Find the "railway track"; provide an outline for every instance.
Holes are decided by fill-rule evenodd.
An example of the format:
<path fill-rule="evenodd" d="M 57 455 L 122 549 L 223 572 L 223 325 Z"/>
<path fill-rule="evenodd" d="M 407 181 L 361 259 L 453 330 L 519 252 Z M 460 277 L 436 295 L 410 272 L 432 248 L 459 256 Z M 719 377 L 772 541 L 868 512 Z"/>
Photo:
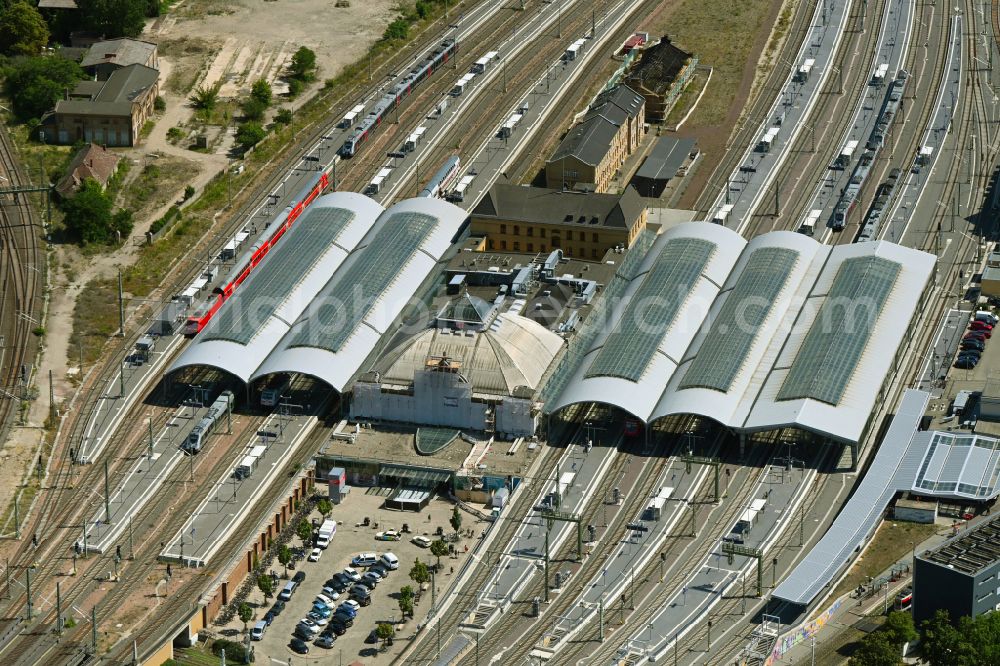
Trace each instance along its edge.
<path fill-rule="evenodd" d="M 195 482 L 190 485 L 185 479 L 191 472 L 187 465 L 178 465 L 164 482 L 163 489 L 133 517 L 140 533 L 133 560 L 123 559 L 118 568 L 119 578 L 108 596 L 91 603 L 91 598 L 99 593 L 103 575 L 114 568 L 114 551 L 76 561 L 77 573 L 73 580 L 76 584 L 63 591 L 62 602 L 63 610 L 77 606 L 96 606 L 98 625 L 105 623 L 136 590 L 158 565 L 159 541 L 153 535 L 159 533 L 175 533 L 189 515 L 176 509 L 191 496 L 202 496 L 213 486 L 215 481 L 232 463 L 229 453 L 234 443 L 242 443 L 257 430 L 263 418 L 250 417 L 242 428 L 233 434 L 215 438 L 212 456 L 201 460 Z M 33 598 L 51 597 L 54 580 L 64 575 L 69 557 L 62 554 L 70 551 L 80 523 L 73 522 L 65 526 L 64 533 L 50 538 L 45 556 L 36 558 L 25 567 L 32 566 Z M 49 606 L 28 626 L 27 631 L 5 647 L 1 655 L 22 655 L 17 663 L 37 663 L 26 659 L 38 659 L 39 643 L 44 647 L 52 637 L 51 632 L 55 627 L 55 607 Z M 93 487 L 100 487 L 95 479 L 92 484 L 66 484 L 63 489 L 76 499 L 77 510 L 70 520 L 89 520 L 93 508 L 87 500 Z M 66 634 L 64 641 L 82 645 L 88 642 L 91 628 L 89 621 L 79 621 L 77 627 Z M 9 608 L 19 610 L 26 605 L 27 594 L 19 594 L 13 598 Z M 169 604 L 179 597 L 189 604 L 191 599 L 181 593 L 167 599 Z M 87 466 L 86 470 L 97 476 L 97 466 Z M 137 455 L 141 455 L 142 437 L 138 437 Z"/>
<path fill-rule="evenodd" d="M 904 173 L 908 171 L 923 136 L 924 130 L 932 118 L 938 90 L 947 75 L 946 67 L 949 44 L 949 22 L 947 12 L 942 8 L 943 15 L 932 21 L 930 16 L 937 8 L 933 5 L 918 5 L 923 13 L 915 17 L 914 33 L 904 64 L 904 69 L 912 73 L 917 72 L 921 62 L 935 64 L 932 79 L 921 94 L 914 92 L 910 103 L 901 115 L 904 122 L 908 122 L 913 112 L 912 99 L 924 99 L 917 109 L 917 121 L 908 139 L 904 139 L 903 122 L 896 122 L 889 138 L 890 142 L 879 156 L 880 167 L 873 168 L 862 192 L 857 208 L 858 212 L 833 239 L 834 244 L 852 244 L 859 232 L 868 209 L 874 200 L 878 184 L 882 182 L 895 162 Z M 928 53 L 926 59 L 920 54 L 933 40 L 937 46 L 933 54 Z M 926 79 L 918 75 L 912 83 L 919 87 Z M 936 25 L 936 31 L 931 34 L 930 23 Z"/>
<path fill-rule="evenodd" d="M 607 557 L 620 543 L 620 535 L 626 533 L 626 525 L 647 503 L 654 486 L 673 458 L 664 455 L 647 459 L 634 487 L 627 495 L 627 500 L 616 512 L 613 519 L 600 538 L 601 547 L 590 554 L 572 573 L 569 580 L 573 586 L 590 581 L 598 574 Z M 519 636 L 518 641 L 503 651 L 504 659 L 511 663 L 520 663 L 542 637 L 537 630 L 544 630 L 552 620 L 563 616 L 576 602 L 576 595 L 570 592 L 575 587 L 570 587 L 554 598 L 550 604 L 542 609 L 541 626 L 534 620 L 528 634 L 518 625 L 524 620 L 520 614 L 508 613 L 497 626 L 490 628 L 491 634 L 485 642 L 480 641 L 480 650 L 485 649 L 489 655 L 505 645 L 515 635 Z M 535 581 L 518 604 L 524 605 L 543 592 L 544 581 Z M 584 514 L 583 522 L 594 525 L 600 505 L 592 503 Z M 560 550 L 555 561 L 567 561 L 573 559 L 572 546 L 567 544 Z M 460 663 L 472 663 L 470 655 Z M 620 455 L 623 464 L 627 461 L 627 455 Z"/>
<path fill-rule="evenodd" d="M 698 535 L 689 541 L 687 520 L 681 520 L 662 548 L 667 555 L 669 567 L 661 584 L 652 573 L 656 569 L 647 567 L 641 578 L 637 578 L 629 594 L 641 600 L 634 610 L 615 606 L 605 608 L 605 629 L 607 636 L 604 643 L 600 643 L 597 636 L 582 632 L 558 653 L 554 664 L 574 664 L 585 658 L 594 663 L 608 663 L 618 651 L 621 642 L 617 637 L 629 635 L 645 626 L 666 602 L 683 586 L 692 570 L 704 557 L 707 548 L 716 541 L 720 529 L 728 529 L 743 511 L 757 483 L 758 475 L 748 474 L 743 483 L 727 490 L 727 503 L 713 509 L 699 526 Z M 754 447 L 745 465 L 749 470 L 766 462 L 764 447 Z M 711 504 L 711 487 L 704 483 L 695 504 Z M 612 623 L 617 615 L 620 621 L 616 626 Z"/>
<path fill-rule="evenodd" d="M 28 389 L 28 382 L 21 383 L 21 368 L 33 360 L 38 346 L 32 334 L 34 328 L 41 325 L 42 295 L 45 279 L 46 263 L 41 251 L 39 237 L 42 228 L 37 225 L 27 194 L 20 194 L 15 199 L 6 194 L 0 202 L 0 441 L 7 441 L 24 395 L 21 391 Z M 5 127 L 0 130 L 0 187 L 6 188 L 30 183 L 15 159 L 13 144 Z"/>
<path fill-rule="evenodd" d="M 753 213 L 747 232 L 748 237 L 783 228 L 794 230 L 813 194 L 814 183 L 821 178 L 839 149 L 841 138 L 851 121 L 850 113 L 836 113 L 844 100 L 858 100 L 867 88 L 869 66 L 875 58 L 880 34 L 886 19 L 886 9 L 890 0 L 883 0 L 872 5 L 871 11 L 876 20 L 867 25 L 864 34 L 855 31 L 850 33 L 854 37 L 862 36 L 861 43 L 842 41 L 830 67 L 846 74 L 843 80 L 829 76 L 809 117 L 808 137 L 801 131 L 788 149 L 793 158 L 784 160 L 774 181 L 779 190 L 791 183 L 793 188 L 776 216 L 766 198 Z M 804 196 L 794 196 L 804 188 Z M 856 47 L 860 47 L 860 60 L 857 55 Z M 820 126 L 824 129 L 817 135 L 817 130 Z"/>

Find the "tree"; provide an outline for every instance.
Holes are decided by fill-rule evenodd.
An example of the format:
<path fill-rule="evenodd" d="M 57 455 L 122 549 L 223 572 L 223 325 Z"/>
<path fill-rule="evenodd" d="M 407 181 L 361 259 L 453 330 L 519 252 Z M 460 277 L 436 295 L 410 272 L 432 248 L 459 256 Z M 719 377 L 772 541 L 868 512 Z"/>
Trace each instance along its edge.
<path fill-rule="evenodd" d="M 922 625 L 922 649 L 923 655 L 932 666 L 955 666 L 958 662 L 958 656 L 965 651 L 964 639 L 955 627 L 951 624 L 948 612 L 939 608 L 931 619 L 925 621 Z"/>
<path fill-rule="evenodd" d="M 272 102 L 272 89 L 269 83 L 264 79 L 259 79 L 252 84 L 250 97 L 258 100 L 266 107 Z"/>
<path fill-rule="evenodd" d="M 262 120 L 266 111 L 267 105 L 257 98 L 252 96 L 244 100 L 241 107 L 244 116 L 247 120 L 260 122 Z"/>
<path fill-rule="evenodd" d="M 914 641 L 918 638 L 918 633 L 915 629 L 911 613 L 899 611 L 889 612 L 886 622 L 880 630 L 886 633 L 891 644 L 896 647 L 901 649 L 904 644 Z"/>
<path fill-rule="evenodd" d="M 283 577 L 287 577 L 287 566 L 291 561 L 292 557 L 292 553 L 287 544 L 283 544 L 279 547 L 277 556 L 280 564 L 284 567 L 284 572 Z"/>
<path fill-rule="evenodd" d="M 313 533 L 312 526 L 307 519 L 302 518 L 296 526 L 296 534 L 302 540 L 304 548 L 311 546 Z"/>
<path fill-rule="evenodd" d="M 111 212 L 112 203 L 99 184 L 92 179 L 86 179 L 76 194 L 62 203 L 62 208 L 65 213 L 65 223 L 69 231 L 77 237 L 83 244 L 107 242 L 112 238 L 116 222 Z"/>
<path fill-rule="evenodd" d="M 214 109 L 218 99 L 221 88 L 220 83 L 207 88 L 200 86 L 196 87 L 189 97 L 188 100 L 196 110 L 209 112 Z"/>
<path fill-rule="evenodd" d="M 462 516 L 460 512 L 458 506 L 454 507 L 452 515 L 449 522 L 451 526 L 455 532 L 459 532 L 461 530 L 462 522 Z"/>
<path fill-rule="evenodd" d="M 390 23 L 386 28 L 383 35 L 384 41 L 404 40 L 408 37 L 409 22 L 404 18 L 400 17 Z"/>
<path fill-rule="evenodd" d="M 275 122 L 280 124 L 287 125 L 291 123 L 293 118 L 292 110 L 286 108 L 282 108 L 277 111 L 275 118 Z"/>
<path fill-rule="evenodd" d="M 15 60 L 10 69 L 5 71 L 5 89 L 12 102 L 14 114 L 22 121 L 40 117 L 55 106 L 56 101 L 63 98 L 66 89 L 73 89 L 78 81 L 86 77 L 77 63 L 63 58 L 48 58 L 36 57 Z"/>
<path fill-rule="evenodd" d="M 426 19 L 430 15 L 431 11 L 431 4 L 422 0 L 418 0 L 415 4 L 415 9 L 418 19 Z"/>
<path fill-rule="evenodd" d="M 316 66 L 316 55 L 312 50 L 302 45 L 293 56 L 289 68 L 290 77 L 303 81 L 308 81 L 313 77 Z"/>
<path fill-rule="evenodd" d="M 44 46 L 48 43 L 49 31 L 44 19 L 35 7 L 22 0 L 11 5 L 0 13 L 0 51 L 7 55 L 20 56 L 34 56 L 40 54 Z"/>
<path fill-rule="evenodd" d="M 273 594 L 274 584 L 273 578 L 270 575 L 262 574 L 257 577 L 257 586 L 263 594 L 266 601 Z"/>
<path fill-rule="evenodd" d="M 318 501 L 316 506 L 318 510 L 324 518 L 324 519 L 332 512 L 333 508 L 332 502 L 328 498 L 323 498 Z"/>
<path fill-rule="evenodd" d="M 376 632 L 378 638 L 383 641 L 383 646 L 394 634 L 394 629 L 391 624 L 382 622 L 377 625 Z"/>
<path fill-rule="evenodd" d="M 449 552 L 447 544 L 442 540 L 436 540 L 431 543 L 430 548 L 431 554 L 437 557 L 437 567 L 440 567 L 440 557 L 445 555 Z"/>
<path fill-rule="evenodd" d="M 238 617 L 244 623 L 243 631 L 246 632 L 247 628 L 247 624 L 253 617 L 253 608 L 246 602 L 242 602 L 238 608 Z"/>
<path fill-rule="evenodd" d="M 848 662 L 849 666 L 898 666 L 901 661 L 899 648 L 893 645 L 890 639 L 890 635 L 881 631 L 876 631 L 864 637 L 858 649 L 852 656 Z"/>
<path fill-rule="evenodd" d="M 245 150 L 247 150 L 261 141 L 267 135 L 264 129 L 259 123 L 253 122 L 248 122 L 239 126 L 237 131 L 236 138 L 237 143 Z"/>
<path fill-rule="evenodd" d="M 301 79 L 293 78 L 288 79 L 288 95 L 293 98 L 300 94 L 304 88 L 304 84 Z"/>
<path fill-rule="evenodd" d="M 430 581 L 430 573 L 426 563 L 421 562 L 419 559 L 416 559 L 409 573 L 409 577 L 418 585 L 422 585 Z"/>
<path fill-rule="evenodd" d="M 404 618 L 408 615 L 412 618 L 414 614 L 414 600 L 415 594 L 413 588 L 408 585 L 401 588 L 398 599 L 398 603 L 401 613 Z"/>
<path fill-rule="evenodd" d="M 84 29 L 103 34 L 108 39 L 120 37 L 137 37 L 142 31 L 145 25 L 145 17 L 147 10 L 148 0 L 77 0 L 77 13 L 80 26 Z"/>

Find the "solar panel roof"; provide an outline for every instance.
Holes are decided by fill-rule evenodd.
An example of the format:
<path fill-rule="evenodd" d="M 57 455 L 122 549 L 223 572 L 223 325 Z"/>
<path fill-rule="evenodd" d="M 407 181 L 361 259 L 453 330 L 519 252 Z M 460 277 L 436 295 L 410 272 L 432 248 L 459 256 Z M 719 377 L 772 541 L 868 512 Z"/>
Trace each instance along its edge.
<path fill-rule="evenodd" d="M 602 376 L 617 377 L 636 382 L 641 378 L 665 334 L 705 268 L 716 248 L 715 243 L 702 239 L 682 237 L 670 240 L 631 300 L 615 329 L 608 337 L 586 373 L 586 377 Z"/>
<path fill-rule="evenodd" d="M 901 268 L 899 263 L 876 256 L 848 258 L 842 263 L 834 279 L 832 287 L 808 332 L 777 395 L 779 401 L 809 398 L 833 405 L 839 403 L 878 320 L 879 315 L 895 284 Z"/>
<path fill-rule="evenodd" d="M 258 267 L 233 301 L 217 315 L 215 325 L 207 331 L 203 341 L 222 340 L 247 345 L 293 291 L 295 286 L 315 267 L 320 258 L 354 218 L 355 212 L 347 208 L 314 206 L 307 209 L 273 254 Z"/>
<path fill-rule="evenodd" d="M 314 347 L 336 353 L 350 337 L 380 297 L 392 283 L 434 229 L 438 221 L 434 216 L 416 212 L 398 212 L 389 217 L 370 243 L 361 253 L 359 258 L 349 266 L 312 317 L 301 327 L 291 340 L 288 347 Z"/>
<path fill-rule="evenodd" d="M 690 365 L 679 388 L 707 388 L 726 393 L 741 368 L 761 326 L 771 311 L 774 301 L 785 285 L 799 255 L 797 251 L 779 247 L 765 247 L 753 251 L 735 285 L 715 319 L 699 352 Z"/>

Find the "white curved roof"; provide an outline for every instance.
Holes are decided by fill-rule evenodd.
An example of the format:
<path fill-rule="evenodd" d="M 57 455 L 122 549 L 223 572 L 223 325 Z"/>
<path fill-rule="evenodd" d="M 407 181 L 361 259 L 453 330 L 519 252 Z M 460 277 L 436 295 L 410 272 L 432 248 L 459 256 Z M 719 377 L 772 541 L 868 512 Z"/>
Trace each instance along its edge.
<path fill-rule="evenodd" d="M 721 225 L 694 222 L 677 225 L 657 238 L 636 275 L 626 289 L 621 305 L 616 307 L 607 325 L 582 360 L 573 377 L 551 407 L 554 411 L 575 403 L 598 402 L 614 405 L 644 420 L 648 419 L 657 401 L 746 244 L 737 233 Z"/>
<path fill-rule="evenodd" d="M 352 192 L 336 192 L 318 198 L 305 210 L 231 298 L 227 301 L 170 368 L 169 373 L 190 366 L 209 366 L 221 369 L 246 382 L 287 332 L 294 322 L 371 229 L 384 208 L 369 198 Z"/>
<path fill-rule="evenodd" d="M 468 215 L 463 209 L 438 199 L 418 198 L 400 202 L 385 211 L 341 268 L 297 319 L 275 349 L 252 375 L 251 380 L 279 372 L 306 374 L 322 380 L 341 392 L 401 313 L 403 309 L 451 246 L 452 241 Z"/>
<path fill-rule="evenodd" d="M 510 396 L 519 386 L 534 391 L 549 365 L 564 343 L 562 338 L 535 321 L 516 314 L 505 312 L 498 315 L 495 325 L 480 332 L 432 328 L 424 331 L 380 360 L 378 366 L 381 383 L 396 385 L 412 385 L 416 371 L 424 369 L 428 357 L 445 357 L 461 362 L 460 372 L 472 384 L 474 392 L 497 396 Z"/>
<path fill-rule="evenodd" d="M 785 335 L 781 325 L 790 309 L 797 311 L 798 304 L 805 300 L 830 249 L 799 233 L 783 231 L 758 236 L 749 242 L 697 335 L 652 413 L 651 420 L 674 414 L 698 414 L 732 427 L 742 424 L 752 407 L 754 398 L 776 357 Z"/>
<path fill-rule="evenodd" d="M 797 311 L 786 316 L 788 335 L 742 426 L 747 431 L 794 426 L 846 441 L 857 441 L 864 431 L 874 405 L 902 344 L 910 337 L 909 328 L 935 270 L 936 256 L 885 241 L 836 246 L 831 249 L 808 298 Z"/>
<path fill-rule="evenodd" d="M 647 422 L 674 414 L 698 414 L 745 433 L 792 426 L 843 441 L 857 441 L 863 433 L 915 313 L 919 312 L 937 260 L 933 255 L 885 242 L 827 246 L 799 234 L 783 231 L 762 235 L 745 244 L 733 241 L 715 224 L 692 223 L 673 228 L 658 238 L 610 322 L 576 369 L 572 380 L 547 410 L 556 411 L 574 403 L 597 402 L 613 405 Z M 691 286 L 674 272 L 666 282 L 668 293 L 685 295 L 679 313 L 658 336 L 656 350 L 636 381 L 607 370 L 615 365 L 595 363 L 608 341 L 619 335 L 618 356 L 627 362 L 642 335 L 622 335 L 623 324 L 635 320 L 635 312 L 659 306 L 650 289 L 657 266 L 670 261 L 670 243 L 687 237 L 714 241 L 716 249 L 697 281 Z"/>

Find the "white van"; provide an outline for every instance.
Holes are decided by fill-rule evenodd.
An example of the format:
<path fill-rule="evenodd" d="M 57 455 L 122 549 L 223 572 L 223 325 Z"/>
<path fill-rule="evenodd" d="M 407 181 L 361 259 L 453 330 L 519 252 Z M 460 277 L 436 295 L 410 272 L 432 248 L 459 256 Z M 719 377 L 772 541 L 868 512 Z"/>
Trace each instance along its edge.
<path fill-rule="evenodd" d="M 278 595 L 278 599 L 286 602 L 290 600 L 298 584 L 294 581 L 289 581 Z"/>
<path fill-rule="evenodd" d="M 374 565 L 378 560 L 377 554 L 373 552 L 367 552 L 365 553 L 361 553 L 354 557 L 351 562 L 351 565 L 357 567 L 368 567 Z"/>
<path fill-rule="evenodd" d="M 381 557 L 380 562 L 390 570 L 397 570 L 399 567 L 399 562 L 398 558 L 394 554 L 390 552 L 385 552 Z"/>
<path fill-rule="evenodd" d="M 991 325 L 996 326 L 1000 318 L 988 311 L 982 310 L 978 310 L 975 315 L 975 321 L 982 321 Z"/>
<path fill-rule="evenodd" d="M 251 640 L 259 641 L 263 638 L 265 631 L 267 627 L 267 621 L 261 620 L 256 623 L 251 631 L 250 636 Z"/>

